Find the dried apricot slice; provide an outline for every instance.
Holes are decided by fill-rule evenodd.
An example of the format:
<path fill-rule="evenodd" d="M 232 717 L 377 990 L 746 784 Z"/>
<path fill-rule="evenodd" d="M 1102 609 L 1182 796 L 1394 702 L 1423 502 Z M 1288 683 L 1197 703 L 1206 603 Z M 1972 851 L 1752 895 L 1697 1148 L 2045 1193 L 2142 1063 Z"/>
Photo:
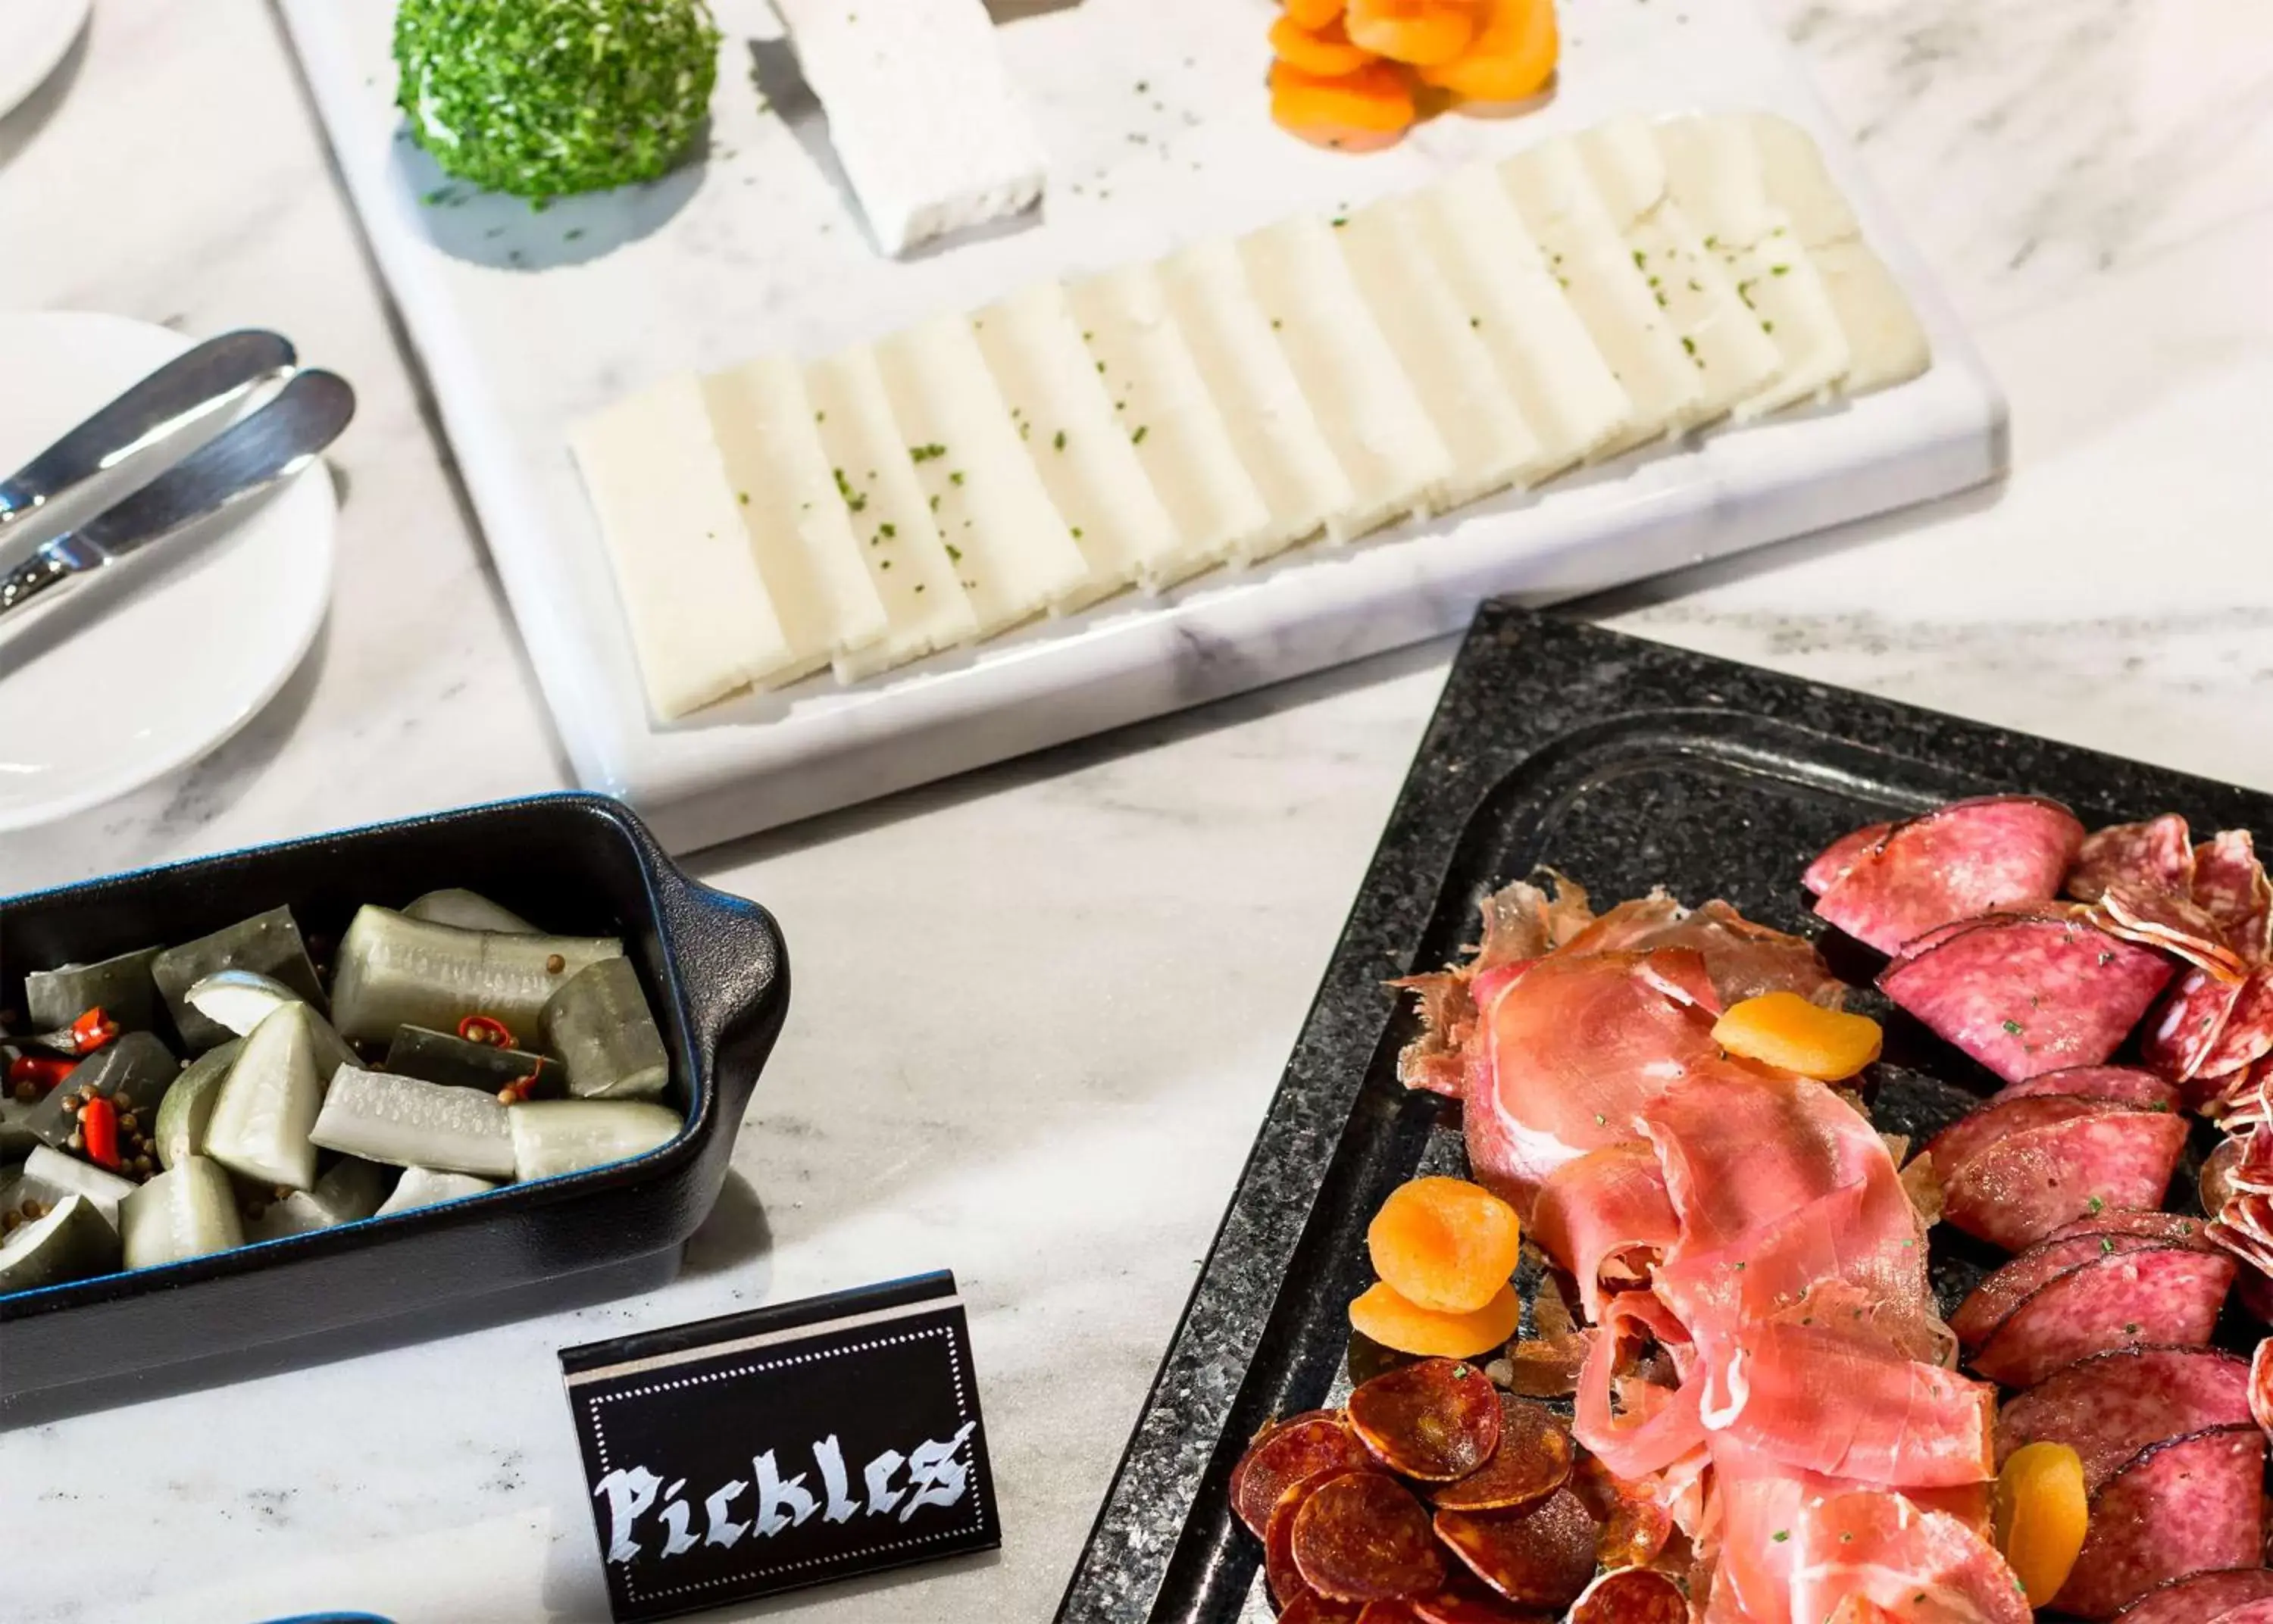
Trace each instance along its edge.
<path fill-rule="evenodd" d="M 1742 1000 L 1727 1010 L 1714 1027 L 1714 1040 L 1729 1053 L 1824 1081 L 1838 1081 L 1854 1076 L 1879 1057 L 1884 1038 L 1880 1027 L 1868 1017 L 1827 1009 L 1790 992 L 1774 992 Z"/>
<path fill-rule="evenodd" d="M 1459 57 L 1470 46 L 1477 29 L 1479 7 L 1467 0 L 1348 0 L 1345 24 L 1352 41 L 1390 60 L 1416 65 L 1441 64 Z"/>
<path fill-rule="evenodd" d="M 1517 1265 L 1520 1242 L 1520 1224 L 1512 1206 L 1479 1186 L 1450 1177 L 1424 1177 L 1409 1181 L 1392 1193 L 1368 1227 L 1369 1251 L 1376 1273 L 1416 1306 L 1444 1313 L 1467 1313 L 1482 1308 L 1508 1284 Z"/>
<path fill-rule="evenodd" d="M 1342 19 L 1346 0 L 1285 0 L 1285 15 L 1302 27 L 1315 31 Z"/>
<path fill-rule="evenodd" d="M 1291 133 L 1318 146 L 1350 152 L 1373 151 L 1395 144 L 1417 117 L 1411 83 L 1404 71 L 1392 63 L 1374 62 L 1347 75 L 1328 76 L 1309 72 L 1284 61 L 1275 61 L 1271 71 L 1272 111 L 1274 122 Z"/>
<path fill-rule="evenodd" d="M 1468 47 L 1452 61 L 1421 67 L 1418 76 L 1427 84 L 1472 101 L 1489 102 L 1516 101 L 1535 94 L 1547 86 L 1555 71 L 1559 54 L 1559 37 L 1553 0 L 1488 0 L 1485 19 Z"/>
<path fill-rule="evenodd" d="M 1307 72 L 1330 77 L 1350 74 L 1377 60 L 1376 55 L 1350 42 L 1339 16 L 1317 30 L 1305 28 L 1285 14 L 1273 23 L 1268 39 L 1277 58 Z"/>
<path fill-rule="evenodd" d="M 1512 1287 L 1504 1287 L 1483 1307 L 1469 1313 L 1449 1313 L 1420 1308 L 1385 1283 L 1377 1283 L 1353 1301 L 1348 1311 L 1352 1327 L 1379 1343 L 1403 1352 L 1452 1358 L 1475 1358 L 1498 1350 L 1512 1336 L 1519 1322 L 1520 1305 Z"/>
<path fill-rule="evenodd" d="M 2089 1524 L 2089 1506 L 2080 1455 L 2072 1446 L 2041 1441 L 2015 1449 L 1998 1476 L 1993 1500 L 1993 1522 L 1997 1544 L 2025 1589 L 2031 1605 L 2045 1606 L 2066 1583 L 2083 1545 Z"/>

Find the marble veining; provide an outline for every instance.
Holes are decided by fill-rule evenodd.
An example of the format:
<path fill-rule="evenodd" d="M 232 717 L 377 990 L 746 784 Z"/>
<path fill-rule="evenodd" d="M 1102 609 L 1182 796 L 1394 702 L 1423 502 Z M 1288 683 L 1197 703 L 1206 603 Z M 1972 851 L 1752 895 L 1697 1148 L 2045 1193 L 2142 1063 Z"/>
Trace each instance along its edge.
<path fill-rule="evenodd" d="M 676 1284 L 649 1298 L 0 1437 L 10 1624 L 236 1624 L 324 1604 L 460 1624 L 602 1620 L 596 1560 L 551 1351 L 566 1344 L 945 1263 L 964 1282 L 1004 1503 L 1001 1554 L 786 1599 L 740 1614 L 862 1624 L 1029 1624 L 1055 1608 L 1442 685 L 1442 643 L 1097 738 L 704 855 L 697 872 L 778 911 L 799 969 L 791 1022 L 737 1149 L 734 1179 Z M 2245 116 L 2273 72 L 2273 23 L 2247 0 L 1977 6 L 1950 0 L 1774 0 L 1878 183 L 1985 352 L 2013 406 L 2015 472 L 2001 490 L 1651 583 L 1598 607 L 1614 624 L 1653 637 L 2269 789 L 2263 400 L 2273 397 L 2273 172 L 2266 123 Z M 319 651 L 281 700 L 209 762 L 71 825 L 0 842 L 0 891 L 564 782 L 531 683 L 263 0 L 102 0 L 64 79 L 0 126 L 0 204 L 38 225 L 0 255 L 0 305 L 117 310 L 203 333 L 248 321 L 277 326 L 357 383 L 364 409 L 334 461 L 344 480 L 339 593 Z M 93 1584 L 80 1559 L 94 1527 L 124 1528 Z"/>

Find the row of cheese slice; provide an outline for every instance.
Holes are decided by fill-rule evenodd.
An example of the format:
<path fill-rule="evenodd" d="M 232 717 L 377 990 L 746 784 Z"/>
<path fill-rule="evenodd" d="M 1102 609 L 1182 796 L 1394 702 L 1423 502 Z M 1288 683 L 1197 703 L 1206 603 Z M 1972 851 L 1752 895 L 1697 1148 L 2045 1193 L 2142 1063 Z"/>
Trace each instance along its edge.
<path fill-rule="evenodd" d="M 771 356 L 715 375 L 672 378 L 577 424 L 571 441 L 609 546 L 654 714 L 671 720 L 744 690 L 775 688 L 828 667 L 848 682 L 1136 587 L 1156 591 L 1215 565 L 1255 562 L 1319 534 L 1343 542 L 1407 517 L 1440 513 L 1667 436 L 1904 380 L 1928 366 L 1925 337 L 1802 129 L 1768 115 L 1616 120 L 1332 220 L 1306 216 L 1075 282 L 1034 286 L 971 316 L 949 315 L 808 364 Z"/>

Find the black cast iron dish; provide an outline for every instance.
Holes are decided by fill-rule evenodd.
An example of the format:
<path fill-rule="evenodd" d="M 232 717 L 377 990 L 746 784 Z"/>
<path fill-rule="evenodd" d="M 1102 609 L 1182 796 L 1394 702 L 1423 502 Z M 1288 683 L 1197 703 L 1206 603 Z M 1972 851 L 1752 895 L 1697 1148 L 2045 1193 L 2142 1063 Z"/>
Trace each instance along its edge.
<path fill-rule="evenodd" d="M 2273 797 L 1668 647 L 1496 603 L 1482 610 L 1464 646 L 1058 1616 L 1061 1624 L 1229 1624 L 1254 1590 L 1259 1555 L 1228 1507 L 1228 1476 L 1249 1439 L 1270 1418 L 1327 1403 L 1350 1343 L 1347 1305 L 1370 1281 L 1364 1225 L 1392 1187 L 1418 1172 L 1465 1171 L 1457 1107 L 1398 1084 L 1394 1059 L 1416 1027 L 1387 978 L 1449 963 L 1474 937 L 1478 902 L 1543 862 L 1571 874 L 1603 905 L 1662 886 L 1692 904 L 1722 895 L 1754 920 L 1820 937 L 1798 882 L 1804 864 L 1834 838 L 1864 824 L 1969 795 L 2025 789 L 2066 800 L 2093 827 L 2175 810 L 2201 827 L 2273 829 Z M 1896 1014 L 1888 1024 L 1888 1071 L 1876 1109 L 1894 1131 L 1931 1131 L 1995 1083 Z M 1935 1231 L 1935 1282 L 1947 1306 L 1977 1278 L 1978 1261 Z"/>
<path fill-rule="evenodd" d="M 752 1089 L 781 1029 L 790 993 L 785 945 L 764 909 L 696 884 L 673 866 L 629 809 L 606 797 L 566 794 L 513 802 L 307 839 L 0 902 L 0 1003 L 20 1007 L 24 971 L 196 937 L 273 906 L 289 904 L 307 932 L 335 938 L 362 902 L 397 905 L 436 887 L 468 887 L 566 932 L 621 936 L 673 1059 L 667 1102 L 685 1111 L 688 1126 L 671 1144 L 636 1161 L 499 1190 L 469 1200 L 0 1299 L 0 1426 L 14 1426 L 650 1289 L 677 1272 L 680 1247 L 716 1201 Z"/>

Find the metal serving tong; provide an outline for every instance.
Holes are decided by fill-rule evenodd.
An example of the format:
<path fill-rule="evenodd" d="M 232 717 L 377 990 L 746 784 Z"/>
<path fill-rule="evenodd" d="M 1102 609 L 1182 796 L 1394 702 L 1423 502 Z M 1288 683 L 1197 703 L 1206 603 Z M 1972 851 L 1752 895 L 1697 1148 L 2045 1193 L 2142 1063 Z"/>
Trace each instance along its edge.
<path fill-rule="evenodd" d="M 148 375 L 71 430 L 0 484 L 0 574 L 21 565 L 31 546 L 11 543 L 12 527 L 73 489 L 242 400 L 247 393 L 289 374 L 296 359 L 293 345 L 275 333 L 251 330 L 227 333 L 198 345 Z"/>
<path fill-rule="evenodd" d="M 26 558 L 11 566 L 4 551 L 5 529 L 0 529 L 0 625 L 35 599 L 49 604 L 67 597 L 105 568 L 297 473 L 334 440 L 354 415 L 355 397 L 349 385 L 335 375 L 317 369 L 296 371 L 270 400 L 211 439 L 170 469 L 94 518 L 29 550 Z M 154 383 L 161 373 L 83 425 L 31 466 L 36 469 L 76 441 L 94 439 L 88 430 Z M 25 477 L 21 475 L 0 487 L 2 498 Z"/>

